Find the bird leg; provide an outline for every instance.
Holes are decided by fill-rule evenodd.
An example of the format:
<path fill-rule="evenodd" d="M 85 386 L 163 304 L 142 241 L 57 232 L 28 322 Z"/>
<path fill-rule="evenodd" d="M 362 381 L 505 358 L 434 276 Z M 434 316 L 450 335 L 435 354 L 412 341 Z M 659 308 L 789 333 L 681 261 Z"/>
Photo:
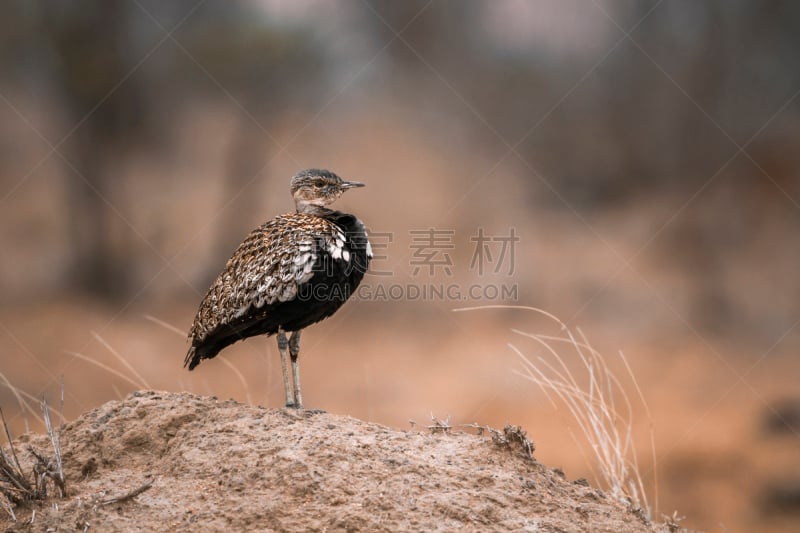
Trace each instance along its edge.
<path fill-rule="evenodd" d="M 291 359 L 294 382 L 294 407 L 301 410 L 303 407 L 300 385 L 299 368 L 298 358 L 299 354 L 300 334 L 302 330 L 298 330 L 293 332 L 289 340 L 289 351 Z"/>
<path fill-rule="evenodd" d="M 292 408 L 297 407 L 292 392 L 292 386 L 289 374 L 289 368 L 287 350 L 288 342 L 284 331 L 279 328 L 277 335 L 278 348 L 280 353 L 286 401 L 286 408 Z"/>

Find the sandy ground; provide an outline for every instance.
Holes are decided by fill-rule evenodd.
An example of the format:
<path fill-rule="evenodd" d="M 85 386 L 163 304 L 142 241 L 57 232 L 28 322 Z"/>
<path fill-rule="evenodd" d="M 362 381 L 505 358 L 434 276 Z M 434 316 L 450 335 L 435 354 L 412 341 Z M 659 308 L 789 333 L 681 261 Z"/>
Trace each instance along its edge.
<path fill-rule="evenodd" d="M 6 531 L 202 531 L 245 530 L 274 531 L 447 531 L 456 529 L 490 531 L 600 531 L 617 532 L 668 531 L 668 527 L 648 525 L 638 514 L 582 480 L 568 481 L 559 470 L 550 469 L 527 454 L 520 432 L 478 435 L 467 429 L 435 430 L 418 426 L 405 432 L 339 415 L 257 407 L 192 394 L 145 391 L 91 410 L 63 427 L 62 446 L 68 496 L 41 504 L 23 504 L 16 508 L 17 521 L 0 522 Z M 50 449 L 46 435 L 28 434 L 17 439 L 16 448 Z M 114 500 L 147 485 L 137 496 Z"/>

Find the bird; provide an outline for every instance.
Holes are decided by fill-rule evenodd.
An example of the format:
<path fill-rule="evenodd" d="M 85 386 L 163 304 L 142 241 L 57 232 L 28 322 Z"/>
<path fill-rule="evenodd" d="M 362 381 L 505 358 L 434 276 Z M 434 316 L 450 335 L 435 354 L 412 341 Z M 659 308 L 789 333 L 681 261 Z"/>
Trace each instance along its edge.
<path fill-rule="evenodd" d="M 364 187 L 364 183 L 344 180 L 330 170 L 308 169 L 299 172 L 290 179 L 290 191 L 295 203 L 295 212 L 279 215 L 253 230 L 239 246 L 202 299 L 188 334 L 190 345 L 183 364 L 191 371 L 204 359 L 214 358 L 222 349 L 242 339 L 259 335 L 276 335 L 280 355 L 287 408 L 303 409 L 299 371 L 300 334 L 303 329 L 328 317 L 337 311 L 354 292 L 365 275 L 373 255 L 364 223 L 354 215 L 328 208 L 349 189 Z"/>

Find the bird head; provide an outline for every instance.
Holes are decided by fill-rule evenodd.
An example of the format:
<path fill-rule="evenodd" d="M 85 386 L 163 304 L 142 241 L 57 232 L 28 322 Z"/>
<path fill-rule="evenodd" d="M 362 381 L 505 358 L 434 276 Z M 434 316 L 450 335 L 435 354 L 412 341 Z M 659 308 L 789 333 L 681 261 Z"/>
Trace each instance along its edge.
<path fill-rule="evenodd" d="M 336 200 L 347 190 L 351 188 L 364 187 L 364 183 L 343 180 L 337 175 L 330 171 L 318 169 L 307 169 L 298 173 L 292 178 L 290 188 L 298 212 L 311 213 L 319 211 Z"/>

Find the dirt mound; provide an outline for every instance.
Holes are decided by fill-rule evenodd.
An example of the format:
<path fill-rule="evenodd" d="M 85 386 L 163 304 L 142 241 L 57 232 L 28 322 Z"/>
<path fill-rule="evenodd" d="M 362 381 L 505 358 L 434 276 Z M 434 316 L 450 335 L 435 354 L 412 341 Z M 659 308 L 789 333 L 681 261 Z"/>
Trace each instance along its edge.
<path fill-rule="evenodd" d="M 63 426 L 62 451 L 69 497 L 41 504 L 21 505 L 16 509 L 17 521 L 3 524 L 9 530 L 180 531 L 218 530 L 345 531 L 454 530 L 581 531 L 637 532 L 658 530 L 624 506 L 581 480 L 569 483 L 559 471 L 550 469 L 530 458 L 516 433 L 494 435 L 422 429 L 401 431 L 339 415 L 254 407 L 189 393 L 136 392 L 123 401 L 110 402 Z M 47 436 L 25 435 L 15 442 L 18 455 L 30 445 L 39 450 L 48 450 Z"/>

